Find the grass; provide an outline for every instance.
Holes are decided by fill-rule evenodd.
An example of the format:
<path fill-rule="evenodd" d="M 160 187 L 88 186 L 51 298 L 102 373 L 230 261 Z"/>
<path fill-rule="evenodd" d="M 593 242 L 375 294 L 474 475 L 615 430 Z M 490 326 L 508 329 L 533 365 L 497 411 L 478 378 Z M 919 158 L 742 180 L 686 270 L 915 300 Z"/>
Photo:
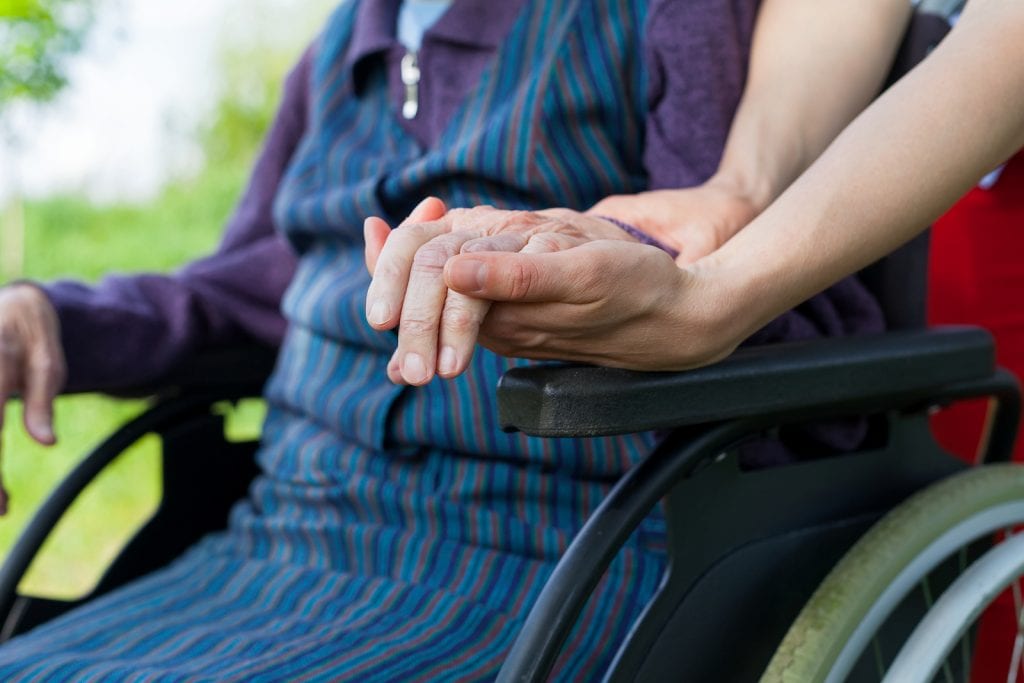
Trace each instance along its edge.
<path fill-rule="evenodd" d="M 213 249 L 242 190 L 252 161 L 275 111 L 283 77 L 337 0 L 307 0 L 279 5 L 250 0 L 237 3 L 217 61 L 219 100 L 193 135 L 205 154 L 206 166 L 196 177 L 170 183 L 152 202 L 98 206 L 81 197 L 69 196 L 29 202 L 25 207 L 25 243 L 23 272 L 18 276 L 42 281 L 67 277 L 92 282 L 111 272 L 167 272 Z M 71 597 L 87 592 L 130 535 L 154 509 L 160 492 L 158 443 L 149 438 L 127 452 L 85 492 L 52 535 L 22 585 L 24 592 L 55 597 Z M 101 396 L 74 396 L 59 399 L 56 408 L 57 445 L 46 449 L 32 442 L 20 427 L 20 406 L 13 402 L 6 409 L 6 427 L 2 436 L 3 469 L 12 499 L 10 514 L 0 520 L 0 556 L 4 555 L 43 498 L 91 447 L 122 422 L 146 408 L 142 401 L 117 401 Z M 247 402 L 228 414 L 228 436 L 250 438 L 258 432 L 264 409 L 262 402 Z"/>
<path fill-rule="evenodd" d="M 26 239 L 24 277 L 41 280 L 66 277 L 93 281 L 110 272 L 152 271 L 167 272 L 213 249 L 242 187 L 248 160 L 207 169 L 199 177 L 171 184 L 150 204 L 96 206 L 78 197 L 61 197 L 27 203 L 24 208 Z M 68 598 L 87 593 L 133 532 L 153 512 L 160 496 L 159 445 L 155 437 L 148 437 L 124 454 L 85 491 L 49 539 L 20 587 L 31 594 Z M 32 442 L 21 427 L 21 407 L 14 401 L 7 407 L 2 442 L 4 476 L 12 497 L 10 513 L 0 521 L 0 554 L 5 554 L 42 500 L 90 448 L 120 424 L 145 408 L 144 401 L 120 401 L 97 395 L 61 397 L 56 404 L 55 427 L 59 443 L 48 449 Z M 228 427 L 237 434 L 254 435 L 262 418 L 261 406 L 249 404 L 232 414 Z"/>

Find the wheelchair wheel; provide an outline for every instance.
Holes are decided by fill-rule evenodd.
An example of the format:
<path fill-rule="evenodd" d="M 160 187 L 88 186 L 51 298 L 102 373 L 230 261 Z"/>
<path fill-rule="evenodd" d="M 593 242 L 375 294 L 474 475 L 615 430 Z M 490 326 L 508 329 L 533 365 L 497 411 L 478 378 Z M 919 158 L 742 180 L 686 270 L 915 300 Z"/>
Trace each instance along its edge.
<path fill-rule="evenodd" d="M 995 534 L 1024 523 L 1024 466 L 1001 464 L 971 469 L 944 480 L 911 497 L 884 517 L 848 551 L 819 587 L 791 627 L 762 677 L 762 683 L 839 683 L 845 681 L 880 681 L 915 627 L 934 605 L 936 597 L 966 571 L 973 560 L 991 545 Z M 961 630 L 958 654 L 938 664 L 948 680 L 970 680 L 972 628 Z M 1019 586 L 1013 592 L 1019 601 Z"/>
<path fill-rule="evenodd" d="M 963 642 L 964 633 L 1002 591 L 1018 580 L 1024 569 L 1024 533 L 1009 538 L 989 551 L 957 579 L 937 601 L 914 631 L 889 668 L 883 683 L 899 683 L 916 679 L 930 681 L 943 666 L 958 642 Z M 1020 672 L 1021 658 L 1018 644 L 1011 659 L 1009 680 L 1015 680 Z M 1018 624 L 1021 615 L 1018 607 Z"/>

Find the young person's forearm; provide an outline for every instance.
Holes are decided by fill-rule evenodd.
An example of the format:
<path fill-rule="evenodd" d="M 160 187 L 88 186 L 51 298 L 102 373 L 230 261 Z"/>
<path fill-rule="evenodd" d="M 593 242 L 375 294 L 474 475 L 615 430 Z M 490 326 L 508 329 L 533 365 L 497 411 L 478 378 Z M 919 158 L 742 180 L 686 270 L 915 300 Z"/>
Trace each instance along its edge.
<path fill-rule="evenodd" d="M 822 152 L 835 135 L 861 111 L 878 92 L 889 69 L 912 8 L 908 0 L 765 0 L 759 13 L 752 48 L 748 81 L 714 181 L 734 185 L 760 210 L 766 207 Z"/>
<path fill-rule="evenodd" d="M 956 28 L 925 62 L 873 103 L 779 199 L 726 245 L 697 265 L 713 281 L 730 284 L 724 296 L 738 336 L 751 333 L 770 318 L 898 247 L 929 224 L 984 175 L 1024 145 L 1024 19 L 1024 4 L 1017 0 L 972 0 Z"/>

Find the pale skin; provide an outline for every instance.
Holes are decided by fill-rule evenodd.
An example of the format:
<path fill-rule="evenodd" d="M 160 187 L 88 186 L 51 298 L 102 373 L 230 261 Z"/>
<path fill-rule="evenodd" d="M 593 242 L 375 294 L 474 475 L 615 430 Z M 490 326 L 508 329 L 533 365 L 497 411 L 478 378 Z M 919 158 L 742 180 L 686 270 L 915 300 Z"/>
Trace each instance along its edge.
<path fill-rule="evenodd" d="M 3 426 L 3 409 L 11 398 L 21 397 L 24 403 L 24 425 L 29 435 L 40 444 L 52 446 L 56 441 L 53 425 L 54 400 L 64 385 L 66 377 L 66 364 L 61 342 L 59 319 L 52 304 L 40 288 L 28 283 L 19 283 L 0 288 L 0 430 Z M 436 220 L 443 215 L 444 207 L 440 202 L 426 201 L 411 214 L 408 221 L 417 222 Z M 6 514 L 10 498 L 0 478 L 0 515 Z"/>
<path fill-rule="evenodd" d="M 874 0 L 852 4 L 843 0 L 768 0 L 762 4 L 753 41 L 749 78 L 717 173 L 700 187 L 607 197 L 588 211 L 503 212 L 488 208 L 454 211 L 432 224 L 412 226 L 411 234 L 392 233 L 382 219 L 370 218 L 366 223 L 367 265 L 374 277 L 367 299 L 367 319 L 379 330 L 399 328 L 399 347 L 389 367 L 389 377 L 397 383 L 424 384 L 434 376 L 451 377 L 465 371 L 477 339 L 498 352 L 535 357 L 575 359 L 627 367 L 668 368 L 649 337 L 677 338 L 678 331 L 698 336 L 705 323 L 696 318 L 646 332 L 639 338 L 628 332 L 622 346 L 583 348 L 575 334 L 576 326 L 562 327 L 559 308 L 542 304 L 576 303 L 580 311 L 600 309 L 595 318 L 608 331 L 627 325 L 662 325 L 658 310 L 649 300 L 613 310 L 604 293 L 629 281 L 631 293 L 654 272 L 684 282 L 689 268 L 733 237 L 797 177 L 879 89 L 911 11 L 907 0 Z M 473 287 L 458 289 L 450 285 L 469 283 L 459 279 L 460 264 L 470 264 L 462 254 L 504 251 L 537 256 L 522 262 L 529 271 L 509 262 L 513 278 L 544 277 L 541 254 L 580 247 L 587 242 L 610 240 L 603 248 L 640 247 L 626 233 L 595 217 L 610 216 L 634 225 L 679 252 L 677 272 L 663 269 L 665 254 L 646 248 L 643 259 L 653 260 L 640 275 L 621 268 L 626 264 L 641 266 L 640 255 L 623 254 L 621 263 L 608 263 L 591 247 L 572 254 L 593 259 L 585 271 L 568 267 L 559 275 L 572 279 L 561 299 L 531 302 L 531 311 L 550 318 L 518 321 L 508 305 L 490 311 L 491 303 L 509 296 Z M 578 289 L 575 284 L 615 272 L 619 277 Z M 669 303 L 667 282 L 651 296 L 662 304 Z M 602 333 L 589 328 L 590 340 L 604 341 Z M 448 260 L 447 282 L 441 269 Z"/>
<path fill-rule="evenodd" d="M 745 337 L 778 314 L 899 246 L 939 215 L 983 175 L 1024 146 L 1024 26 L 1024 4 L 1016 0 L 972 0 L 956 29 L 925 63 L 878 100 L 845 129 L 826 152 L 761 214 L 714 252 L 682 267 L 661 250 L 621 239 L 598 239 L 561 251 L 542 253 L 487 252 L 456 255 L 443 266 L 444 283 L 454 291 L 503 304 L 491 308 L 480 330 L 480 342 L 508 355 L 586 360 L 627 367 L 668 369 L 694 367 L 724 357 Z M 0 289 L 0 334 L 5 352 L 0 356 L 0 400 L 19 394 L 26 399 L 25 428 L 40 443 L 53 443 L 52 402 L 63 382 L 64 365 L 57 318 L 44 294 L 28 284 Z M 409 224 L 439 220 L 445 207 L 431 199 L 410 216 Z M 379 252 L 389 233 L 388 226 L 370 223 L 368 251 Z"/>
<path fill-rule="evenodd" d="M 0 428 L 2 428 L 4 411 L 8 400 L 20 395 L 24 402 L 24 425 L 31 438 L 47 446 L 55 443 L 53 428 L 53 400 L 64 383 L 66 368 L 60 342 L 59 323 L 55 311 L 44 293 L 33 285 L 19 284 L 0 289 Z M 5 514 L 8 507 L 8 495 L 0 477 L 0 514 Z"/>
<path fill-rule="evenodd" d="M 481 341 L 505 353 L 526 357 L 589 360 L 603 354 L 624 367 L 686 369 L 724 357 L 761 325 L 846 275 L 859 270 L 920 232 L 984 175 L 1024 146 L 1024 4 L 1016 0 L 971 0 L 954 30 L 926 61 L 866 109 L 791 186 L 758 217 L 715 252 L 673 272 L 664 268 L 667 256 L 634 246 L 597 242 L 561 252 L 534 255 L 505 253 L 460 255 L 445 265 L 446 283 L 455 291 L 509 304 L 492 309 L 490 321 L 482 328 Z M 586 299 L 601 300 L 603 311 L 647 310 L 650 330 L 648 357 L 635 358 L 636 330 L 614 327 L 593 318 L 593 304 L 582 299 L 571 282 L 592 272 Z M 656 269 L 662 275 L 651 287 L 620 287 L 621 277 Z"/>

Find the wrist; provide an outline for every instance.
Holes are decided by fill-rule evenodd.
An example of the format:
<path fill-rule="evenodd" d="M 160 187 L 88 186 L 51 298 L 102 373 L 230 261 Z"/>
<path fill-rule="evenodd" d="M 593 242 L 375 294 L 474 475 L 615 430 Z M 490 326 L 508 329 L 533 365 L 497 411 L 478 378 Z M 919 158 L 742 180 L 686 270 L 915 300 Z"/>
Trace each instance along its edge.
<path fill-rule="evenodd" d="M 728 249 L 721 249 L 697 261 L 686 268 L 697 283 L 703 301 L 707 302 L 709 309 L 705 314 L 705 323 L 708 334 L 726 344 L 733 350 L 775 316 L 772 301 L 775 290 L 772 285 L 773 278 L 758 268 L 757 264 L 747 262 L 742 256 L 738 258 Z"/>
<path fill-rule="evenodd" d="M 751 313 L 745 307 L 746 287 L 722 266 L 717 259 L 706 257 L 679 269 L 682 290 L 675 298 L 674 315 L 678 329 L 690 343 L 677 345 L 682 356 L 673 361 L 678 370 L 709 364 L 723 359 L 732 353 L 749 334 L 742 320 Z"/>

